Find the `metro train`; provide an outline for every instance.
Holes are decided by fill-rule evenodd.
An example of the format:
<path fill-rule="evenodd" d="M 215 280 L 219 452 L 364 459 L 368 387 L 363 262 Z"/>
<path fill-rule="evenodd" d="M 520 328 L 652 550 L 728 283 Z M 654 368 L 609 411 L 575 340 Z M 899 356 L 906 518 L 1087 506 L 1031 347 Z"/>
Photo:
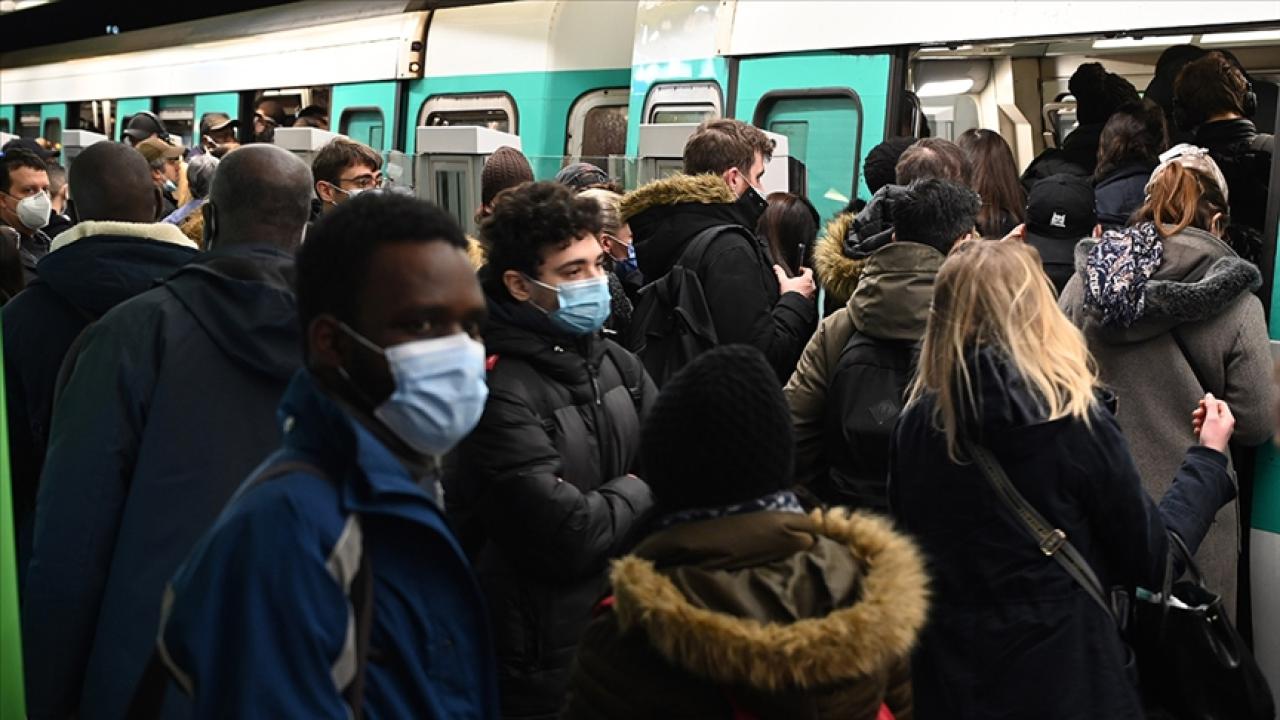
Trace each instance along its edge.
<path fill-rule="evenodd" d="M 870 197 L 860 171 L 868 150 L 887 137 L 922 133 L 953 139 L 974 126 L 995 129 L 1008 141 L 1021 168 L 1063 138 L 1075 122 L 1066 80 L 1081 63 L 1095 60 L 1144 89 L 1164 48 L 1181 42 L 1234 52 L 1250 75 L 1260 103 L 1255 121 L 1262 132 L 1274 132 L 1280 83 L 1280 4 L 1273 0 L 1202 3 L 1117 1 L 1108 3 L 1016 0 L 831 2 L 823 0 L 525 0 L 426 9 L 411 0 L 336 3 L 316 0 L 0 55 L 0 131 L 57 142 L 66 129 L 95 128 L 117 139 L 127 117 L 142 110 L 154 111 L 187 146 L 200 143 L 199 120 L 208 113 L 224 112 L 251 128 L 254 108 L 263 97 L 276 97 L 290 110 L 316 104 L 328 107 L 331 129 L 387 152 L 413 153 L 418 126 L 477 125 L 517 134 L 540 180 L 579 157 L 622 168 L 621 179 L 632 187 L 641 124 L 692 123 L 719 116 L 740 118 L 788 138 L 790 153 L 807 171 L 806 192 L 820 213 L 830 217 L 853 199 Z M 1254 627 L 1259 658 L 1275 687 L 1280 688 L 1280 455 L 1265 447 L 1257 460 L 1252 520 Z M 1280 293 L 1273 293 L 1280 198 L 1273 191 L 1265 229 L 1264 296 L 1273 337 L 1280 337 Z M 1273 163 L 1271 188 L 1280 187 L 1280 163 Z"/>

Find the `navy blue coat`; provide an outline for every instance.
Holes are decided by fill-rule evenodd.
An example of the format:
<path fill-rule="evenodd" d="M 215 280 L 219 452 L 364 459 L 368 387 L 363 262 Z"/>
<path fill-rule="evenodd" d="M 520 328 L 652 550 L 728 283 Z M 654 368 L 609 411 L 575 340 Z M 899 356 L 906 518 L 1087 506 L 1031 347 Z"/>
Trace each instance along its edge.
<path fill-rule="evenodd" d="M 230 248 L 203 254 L 160 286 L 115 308 L 85 333 L 77 354 L 66 358 L 71 377 L 58 399 L 38 501 L 34 553 L 23 603 L 28 711 L 31 717 L 121 718 L 149 656 L 157 630 L 163 587 L 200 536 L 209 528 L 244 476 L 280 444 L 276 408 L 292 375 L 301 364 L 301 340 L 291 282 L 294 262 L 290 254 L 267 248 Z"/>
<path fill-rule="evenodd" d="M 327 478 L 299 470 L 258 483 L 235 498 L 172 580 L 172 607 L 163 627 L 162 641 L 175 675 L 193 697 L 196 718 L 303 718 L 344 720 L 349 714 L 341 694 L 355 671 L 350 590 L 362 554 L 368 554 L 374 578 L 372 621 L 364 700 L 364 717 L 466 720 L 497 718 L 498 706 L 493 649 L 480 592 L 463 552 L 446 523 L 432 470 L 413 471 L 317 386 L 310 372 L 298 372 L 280 408 L 286 432 L 283 450 L 269 461 L 303 461 L 322 469 Z"/>
<path fill-rule="evenodd" d="M 1131 215 L 1142 206 L 1146 194 L 1145 187 L 1154 168 L 1153 164 L 1133 163 L 1117 168 L 1096 183 L 1094 190 L 1096 210 L 1098 221 L 1106 229 L 1118 228 L 1126 226 Z"/>
<path fill-rule="evenodd" d="M 29 559 L 36 495 L 47 442 L 56 380 L 65 354 L 84 327 L 118 304 L 148 290 L 195 256 L 195 245 L 172 225 L 84 221 L 58 238 L 53 250 L 39 260 L 39 277 L 4 306 L 2 313 L 6 402 L 19 569 L 24 569 Z"/>
<path fill-rule="evenodd" d="M 893 513 L 925 552 L 933 587 L 931 615 L 912 663 L 916 720 L 1023 718 L 1064 720 L 1143 718 L 1139 696 L 1126 672 L 1127 652 L 1112 618 L 1051 558 L 1042 554 L 973 463 L 958 465 L 948 459 L 944 434 L 932 425 L 933 401 L 927 397 L 905 409 L 894 436 L 890 469 L 890 503 Z M 1145 492 L 1123 435 L 1110 410 L 1097 408 L 1089 425 L 1071 418 L 1046 422 L 1017 373 L 984 350 L 971 369 L 976 379 L 980 416 L 965 423 L 966 432 L 994 452 L 1015 487 L 1052 525 L 1062 529 L 1107 586 L 1160 587 L 1168 550 L 1166 527 L 1183 537 L 1193 552 L 1207 532 L 1215 511 L 1235 495 L 1224 454 L 1205 448 L 1189 449 L 1175 483 L 1157 507 Z"/>

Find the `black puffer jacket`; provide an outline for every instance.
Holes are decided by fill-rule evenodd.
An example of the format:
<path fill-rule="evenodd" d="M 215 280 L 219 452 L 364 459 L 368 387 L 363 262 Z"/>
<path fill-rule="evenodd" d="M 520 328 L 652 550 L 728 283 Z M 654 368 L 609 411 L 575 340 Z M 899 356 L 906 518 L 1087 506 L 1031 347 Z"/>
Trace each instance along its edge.
<path fill-rule="evenodd" d="M 633 532 L 653 504 L 646 484 L 630 473 L 636 471 L 641 421 L 657 394 L 639 360 L 611 341 L 594 336 L 575 338 L 561 336 L 532 306 L 491 299 L 485 342 L 490 356 L 489 397 L 482 420 L 452 458 L 445 482 L 449 515 L 472 559 L 492 615 L 499 660 L 499 677 L 503 715 L 510 718 L 555 717 L 563 701 L 574 650 L 607 586 L 607 561 L 627 550 Z"/>
<path fill-rule="evenodd" d="M 789 378 L 808 339 L 814 331 L 817 319 L 815 303 L 796 292 L 780 295 L 779 286 L 766 250 L 749 230 L 756 227 L 762 209 L 752 205 L 749 197 L 738 201 L 721 178 L 714 175 L 677 175 L 651 183 L 628 194 L 622 202 L 622 216 L 632 229 L 640 271 L 648 282 L 662 277 L 676 264 L 687 244 L 706 228 L 734 223 L 748 229 L 744 232 L 724 232 L 712 241 L 697 272 L 702 285 L 720 344 L 747 343 L 763 351 L 782 384 Z"/>
<path fill-rule="evenodd" d="M 1037 182 L 1052 175 L 1064 173 L 1087 177 L 1092 175 L 1097 165 L 1097 156 L 1101 132 L 1105 123 L 1097 123 L 1079 126 L 1066 137 L 1060 149 L 1049 149 L 1037 156 L 1024 172 L 1022 178 L 1023 187 L 1029 192 Z"/>

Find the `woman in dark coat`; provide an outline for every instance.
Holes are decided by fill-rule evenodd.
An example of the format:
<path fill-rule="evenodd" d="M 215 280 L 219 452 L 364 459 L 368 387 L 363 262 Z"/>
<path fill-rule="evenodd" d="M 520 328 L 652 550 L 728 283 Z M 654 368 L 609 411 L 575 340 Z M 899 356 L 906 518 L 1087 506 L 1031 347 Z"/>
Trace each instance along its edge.
<path fill-rule="evenodd" d="M 913 535 L 927 556 L 934 589 L 933 611 L 913 660 L 916 719 L 1031 718 L 1143 718 L 1140 697 L 1126 669 L 1127 652 L 1111 616 L 1052 558 L 1045 555 L 970 459 L 966 443 L 983 446 L 993 454 L 1019 492 L 1081 552 L 1106 587 L 1160 587 L 1165 572 L 1170 532 L 1176 532 L 1194 552 L 1217 510 L 1235 495 L 1223 452 L 1234 422 L 1224 403 L 1205 397 L 1209 415 L 1197 446 L 1187 451 L 1176 481 L 1158 506 L 1148 497 L 1108 403 L 1097 394 L 1098 380 L 1081 335 L 1054 306 L 1053 290 L 1034 252 L 1021 241 L 961 243 L 940 270 L 911 400 L 896 429 L 890 471 L 890 504 L 902 527 Z"/>
<path fill-rule="evenodd" d="M 1146 185 L 1168 143 L 1168 135 L 1162 109 L 1151 100 L 1121 107 L 1107 122 L 1102 132 L 1098 152 L 1098 165 L 1094 174 L 1096 211 L 1099 223 L 1107 230 L 1126 226 L 1131 215 L 1142 206 L 1146 195 Z"/>

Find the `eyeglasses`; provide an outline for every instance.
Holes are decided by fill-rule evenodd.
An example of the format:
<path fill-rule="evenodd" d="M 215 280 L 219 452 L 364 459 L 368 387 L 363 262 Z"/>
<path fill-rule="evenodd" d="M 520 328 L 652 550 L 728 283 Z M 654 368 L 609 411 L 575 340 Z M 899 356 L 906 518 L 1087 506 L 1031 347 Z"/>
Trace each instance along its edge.
<path fill-rule="evenodd" d="M 349 184 L 357 188 L 362 189 L 380 188 L 383 187 L 385 180 L 381 173 L 375 174 L 365 174 L 357 176 L 353 178 L 339 178 L 338 185 Z"/>

